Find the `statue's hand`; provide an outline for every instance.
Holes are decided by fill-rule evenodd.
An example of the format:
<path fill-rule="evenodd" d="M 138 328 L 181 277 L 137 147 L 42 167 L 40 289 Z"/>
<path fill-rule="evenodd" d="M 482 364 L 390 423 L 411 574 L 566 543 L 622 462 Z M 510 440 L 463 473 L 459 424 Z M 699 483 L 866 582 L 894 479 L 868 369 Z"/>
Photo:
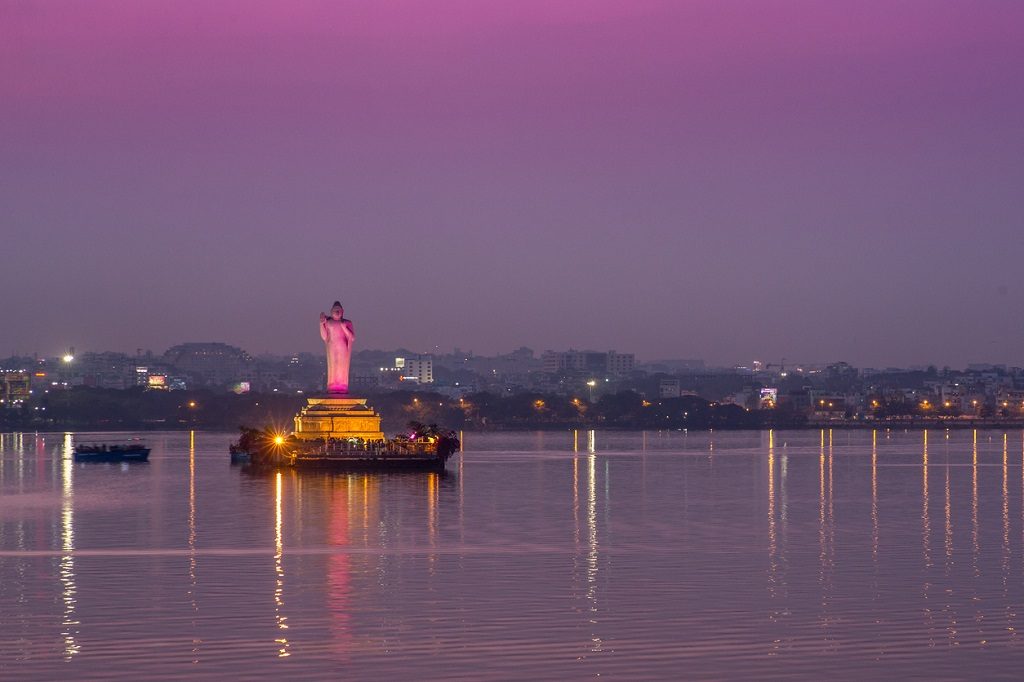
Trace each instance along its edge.
<path fill-rule="evenodd" d="M 321 312 L 320 315 L 320 322 L 322 323 L 326 321 L 327 320 L 327 316 L 325 313 Z"/>

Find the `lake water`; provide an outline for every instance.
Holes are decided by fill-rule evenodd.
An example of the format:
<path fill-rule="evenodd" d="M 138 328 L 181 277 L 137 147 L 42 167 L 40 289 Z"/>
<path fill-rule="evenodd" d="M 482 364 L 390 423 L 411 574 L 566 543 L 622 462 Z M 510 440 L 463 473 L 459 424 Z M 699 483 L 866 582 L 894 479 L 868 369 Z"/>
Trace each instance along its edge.
<path fill-rule="evenodd" d="M 70 460 L 73 434 L 4 434 L 0 445 L 0 677 L 7 679 L 238 677 L 369 679 L 581 679 L 836 677 L 1018 678 L 1024 662 L 1024 435 L 1019 431 L 829 431 L 464 434 L 464 452 L 453 457 L 445 474 L 333 474 L 291 471 L 254 473 L 229 465 L 227 445 L 233 434 L 143 433 L 153 449 L 148 465 L 75 464 Z"/>

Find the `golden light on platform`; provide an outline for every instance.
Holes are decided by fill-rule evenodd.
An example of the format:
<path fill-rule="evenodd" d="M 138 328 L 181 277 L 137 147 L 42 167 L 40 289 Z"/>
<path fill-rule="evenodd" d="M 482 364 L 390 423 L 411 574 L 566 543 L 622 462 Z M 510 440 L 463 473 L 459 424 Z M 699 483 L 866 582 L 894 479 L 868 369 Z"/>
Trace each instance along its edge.
<path fill-rule="evenodd" d="M 277 435 L 279 436 L 274 437 L 273 441 L 276 445 L 280 445 L 284 443 L 284 439 L 283 436 Z"/>
<path fill-rule="evenodd" d="M 367 403 L 367 398 L 329 396 L 307 398 L 307 404 L 295 418 L 294 436 L 303 440 L 322 438 L 348 439 L 359 438 L 368 441 L 379 441 L 385 439 L 380 427 L 381 417 Z"/>

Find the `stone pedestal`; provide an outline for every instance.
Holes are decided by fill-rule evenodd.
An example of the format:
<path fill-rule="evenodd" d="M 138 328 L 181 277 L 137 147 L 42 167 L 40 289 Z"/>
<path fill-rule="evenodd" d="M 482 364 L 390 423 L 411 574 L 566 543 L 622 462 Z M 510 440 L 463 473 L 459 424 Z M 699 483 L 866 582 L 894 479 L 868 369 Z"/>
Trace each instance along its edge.
<path fill-rule="evenodd" d="M 380 427 L 381 417 L 367 404 L 367 399 L 343 396 L 308 397 L 307 404 L 294 419 L 295 423 L 294 435 L 301 439 L 335 438 L 336 439 L 361 438 L 368 441 L 385 439 Z"/>

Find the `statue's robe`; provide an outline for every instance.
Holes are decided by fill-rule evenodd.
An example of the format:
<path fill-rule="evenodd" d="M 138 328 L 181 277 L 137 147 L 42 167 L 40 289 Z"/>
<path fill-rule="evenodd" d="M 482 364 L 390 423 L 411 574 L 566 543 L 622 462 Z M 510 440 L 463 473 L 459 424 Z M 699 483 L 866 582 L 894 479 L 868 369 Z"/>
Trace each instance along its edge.
<path fill-rule="evenodd" d="M 321 337 L 325 343 L 327 359 L 327 393 L 332 394 L 347 394 L 349 389 L 349 373 L 351 357 L 351 351 L 354 340 L 354 333 L 351 321 L 346 319 L 338 320 L 329 318 L 321 322 L 320 327 Z"/>

